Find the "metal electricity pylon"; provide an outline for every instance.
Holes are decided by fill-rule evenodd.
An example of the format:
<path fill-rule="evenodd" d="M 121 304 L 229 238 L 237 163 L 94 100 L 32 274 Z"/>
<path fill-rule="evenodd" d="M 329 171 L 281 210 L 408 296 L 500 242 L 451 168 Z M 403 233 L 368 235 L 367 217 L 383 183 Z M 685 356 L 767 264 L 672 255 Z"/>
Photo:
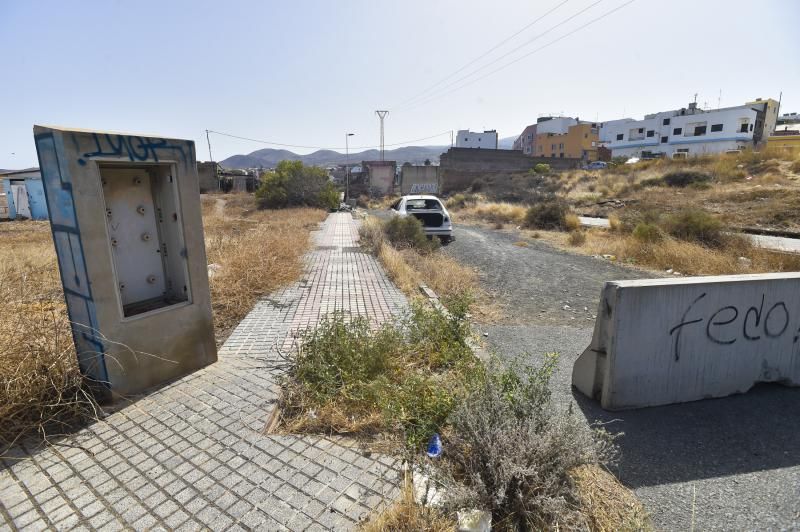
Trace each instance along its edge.
<path fill-rule="evenodd" d="M 380 160 L 383 161 L 384 159 L 384 119 L 389 112 L 388 110 L 377 110 L 375 111 L 378 116 L 380 120 Z"/>

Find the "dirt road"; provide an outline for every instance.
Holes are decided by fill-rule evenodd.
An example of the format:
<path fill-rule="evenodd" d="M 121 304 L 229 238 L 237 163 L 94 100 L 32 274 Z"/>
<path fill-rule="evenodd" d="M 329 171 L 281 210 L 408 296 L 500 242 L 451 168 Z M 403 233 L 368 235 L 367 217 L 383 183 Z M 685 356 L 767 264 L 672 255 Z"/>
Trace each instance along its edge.
<path fill-rule="evenodd" d="M 572 363 L 590 341 L 600 289 L 605 280 L 649 277 L 653 276 L 599 259 L 559 251 L 542 242 L 527 240 L 527 246 L 520 245 L 520 235 L 475 227 L 458 226 L 455 241 L 445 248 L 445 252 L 478 270 L 484 287 L 504 305 L 509 318 L 499 325 L 478 325 L 478 331 L 487 333 L 488 346 L 505 359 L 520 357 L 535 363 L 545 352 L 560 352 L 559 368 L 553 380 L 555 398 L 565 406 L 574 402 L 589 422 L 605 422 L 609 431 L 625 433 L 618 441 L 623 451 L 616 473 L 641 498 L 658 528 L 666 530 L 711 530 L 794 529 L 800 526 L 800 445 L 796 442 L 800 433 L 800 390 L 773 385 L 758 386 L 747 394 L 721 399 L 617 413 L 604 412 L 595 402 L 573 393 L 570 383 Z"/>

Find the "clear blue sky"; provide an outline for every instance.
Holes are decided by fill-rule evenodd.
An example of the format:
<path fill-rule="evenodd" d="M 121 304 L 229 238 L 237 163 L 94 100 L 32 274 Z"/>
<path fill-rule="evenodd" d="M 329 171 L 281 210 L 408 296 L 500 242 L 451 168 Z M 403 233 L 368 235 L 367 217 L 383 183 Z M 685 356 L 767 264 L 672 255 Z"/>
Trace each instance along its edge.
<path fill-rule="evenodd" d="M 716 107 L 720 89 L 722 106 L 736 105 L 757 97 L 777 97 L 783 91 L 783 111 L 800 111 L 800 0 L 639 0 L 482 80 L 418 106 L 397 106 L 472 60 L 549 10 L 553 12 L 485 58 L 453 77 L 452 81 L 487 63 L 500 65 L 539 48 L 619 6 L 627 0 L 605 0 L 555 29 L 550 29 L 598 0 L 559 0 L 471 1 L 467 0 L 211 1 L 0 1 L 0 168 L 19 168 L 37 165 L 31 128 L 36 123 L 137 132 L 195 139 L 199 158 L 206 159 L 205 128 L 290 144 L 343 147 L 345 131 L 355 132 L 351 146 L 378 144 L 377 108 L 392 109 L 386 123 L 386 144 L 462 128 L 496 128 L 502 137 L 513 136 L 540 114 L 561 112 L 586 119 L 608 120 L 685 106 L 698 93 L 698 104 Z M 212 135 L 212 146 L 216 160 L 266 146 Z M 418 144 L 448 144 L 448 134 Z M 533 39 L 528 45 L 499 61 L 495 58 Z"/>

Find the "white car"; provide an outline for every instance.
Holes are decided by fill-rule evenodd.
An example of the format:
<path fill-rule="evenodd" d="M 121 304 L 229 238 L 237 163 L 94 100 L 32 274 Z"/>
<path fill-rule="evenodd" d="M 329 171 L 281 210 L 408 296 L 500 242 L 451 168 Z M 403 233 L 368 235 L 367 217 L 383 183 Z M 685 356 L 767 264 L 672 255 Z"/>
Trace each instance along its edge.
<path fill-rule="evenodd" d="M 439 237 L 444 242 L 454 241 L 451 217 L 441 200 L 435 196 L 429 195 L 409 195 L 402 197 L 390 207 L 393 215 L 404 217 L 413 216 L 421 220 L 426 235 Z"/>

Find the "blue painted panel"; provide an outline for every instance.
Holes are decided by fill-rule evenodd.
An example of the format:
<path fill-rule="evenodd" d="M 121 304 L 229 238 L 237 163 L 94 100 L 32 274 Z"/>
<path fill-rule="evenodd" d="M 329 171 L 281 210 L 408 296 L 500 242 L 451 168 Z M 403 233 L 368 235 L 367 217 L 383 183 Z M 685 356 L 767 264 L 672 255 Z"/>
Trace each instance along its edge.
<path fill-rule="evenodd" d="M 6 195 L 8 208 L 9 219 L 13 220 L 16 219 L 16 210 L 15 205 L 11 191 L 9 179 L 2 179 L 3 189 L 3 193 Z"/>
<path fill-rule="evenodd" d="M 25 180 L 26 189 L 28 197 L 30 210 L 32 219 L 37 220 L 44 220 L 48 219 L 48 213 L 42 180 L 33 178 L 29 178 Z"/>
<path fill-rule="evenodd" d="M 90 381 L 107 390 L 109 386 L 104 344 L 98 328 L 95 306 L 87 272 L 80 231 L 74 206 L 71 176 L 65 160 L 61 137 L 48 132 L 35 137 L 47 209 L 50 214 L 50 222 L 57 254 L 60 272 L 80 368 L 83 375 Z"/>

